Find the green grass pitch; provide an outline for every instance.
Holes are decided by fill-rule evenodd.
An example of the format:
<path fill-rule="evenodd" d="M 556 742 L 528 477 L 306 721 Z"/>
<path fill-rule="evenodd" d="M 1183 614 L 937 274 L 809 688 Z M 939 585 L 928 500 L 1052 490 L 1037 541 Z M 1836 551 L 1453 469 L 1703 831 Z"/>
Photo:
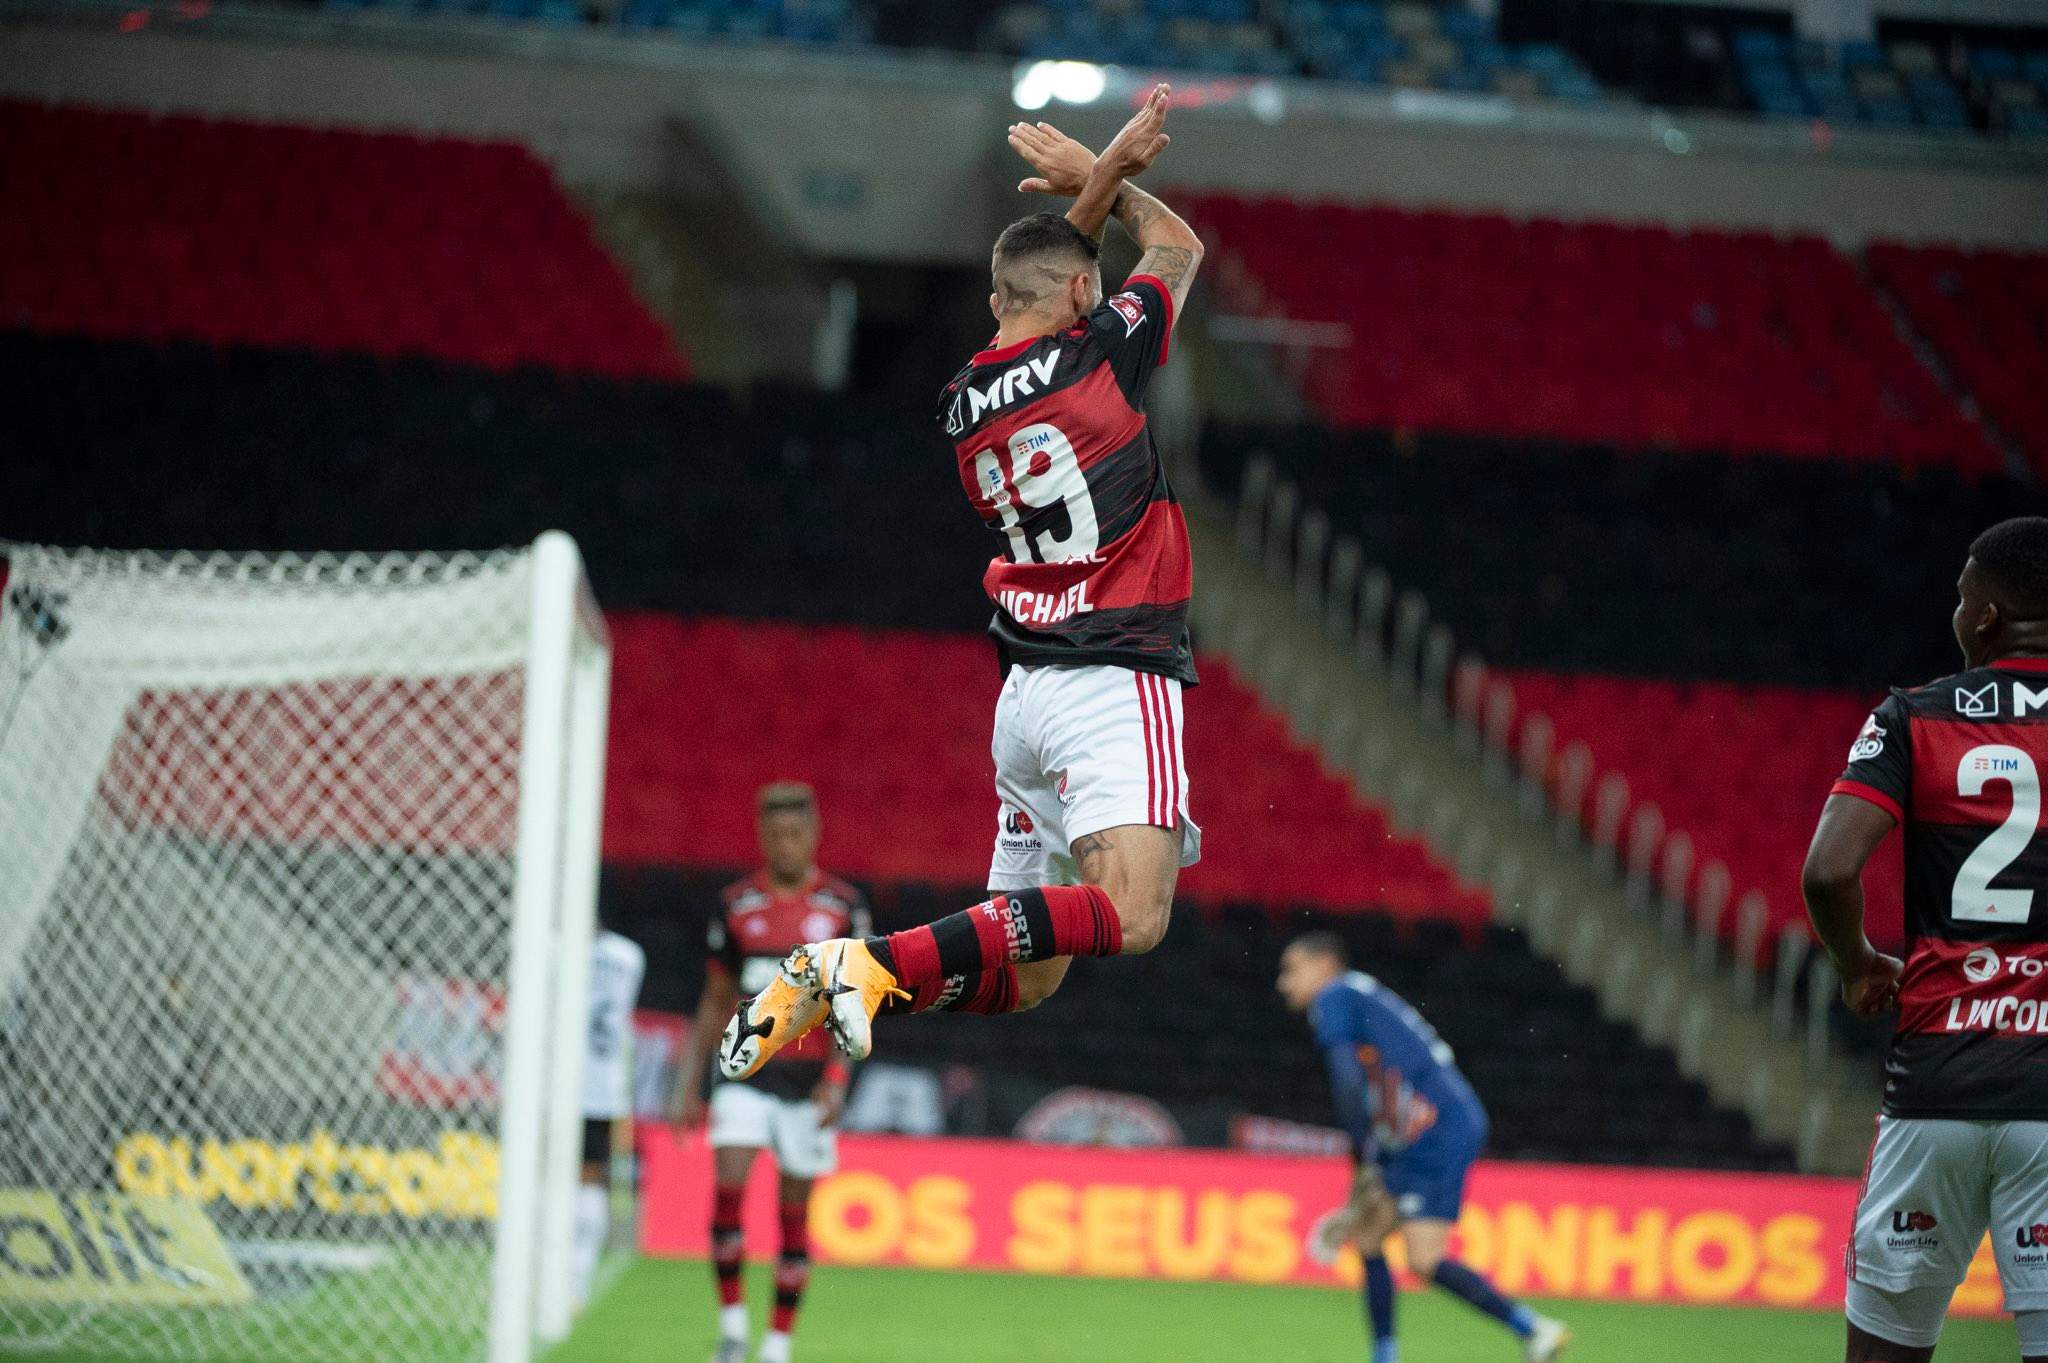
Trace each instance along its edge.
<path fill-rule="evenodd" d="M 824 1268 L 815 1272 L 796 1336 L 796 1363 L 905 1363 L 909 1360 L 972 1360 L 976 1363 L 1359 1363 L 1367 1354 L 1358 1300 L 1349 1293 L 1316 1288 L 1073 1279 L 883 1268 Z M 1567 1363 L 1646 1363 L 1667 1360 L 1741 1360 L 1745 1363 L 1821 1363 L 1842 1358 L 1844 1326 L 1837 1314 L 1556 1301 L 1541 1307 L 1571 1323 L 1575 1336 Z M 574 1334 L 545 1363 L 700 1363 L 715 1342 L 709 1269 L 698 1261 L 640 1260 L 625 1268 L 586 1312 Z M 1399 1306 L 1404 1363 L 1514 1363 L 1521 1355 L 1515 1342 L 1491 1322 L 1441 1293 L 1402 1293 Z M 2012 1322 L 1960 1320 L 1948 1325 L 1937 1363 L 2015 1363 L 2019 1356 Z M 768 1266 L 750 1269 L 748 1296 L 758 1321 L 772 1292 Z"/>

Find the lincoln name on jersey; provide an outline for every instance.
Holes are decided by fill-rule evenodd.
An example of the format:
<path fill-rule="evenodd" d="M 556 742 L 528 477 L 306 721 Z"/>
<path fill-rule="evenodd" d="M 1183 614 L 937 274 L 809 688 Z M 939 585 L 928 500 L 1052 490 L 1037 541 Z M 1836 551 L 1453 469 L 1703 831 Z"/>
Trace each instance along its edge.
<path fill-rule="evenodd" d="M 727 972 L 743 996 L 755 996 L 771 982 L 783 958 L 798 945 L 845 936 L 865 937 L 873 930 L 868 909 L 859 891 L 845 882 L 818 872 L 796 890 L 778 890 L 764 870 L 726 886 L 708 929 L 709 969 Z M 833 1051 L 826 1029 L 820 1028 L 780 1052 L 774 1061 L 744 1083 L 783 1098 L 805 1098 L 817 1084 Z"/>
<path fill-rule="evenodd" d="M 1157 278 L 1139 274 L 1069 330 L 982 351 L 945 387 L 937 418 L 955 448 L 962 484 L 977 513 L 1002 537 L 1002 552 L 985 571 L 984 588 L 996 611 L 990 629 L 1006 662 L 1040 665 L 1116 665 L 1196 681 L 1186 627 L 1192 569 L 1185 522 L 1151 438 L 1142 401 L 1153 371 L 1165 361 L 1172 316 L 1171 294 Z"/>
<path fill-rule="evenodd" d="M 1900 820 L 1905 840 L 1907 952 L 1894 1037 L 1887 1061 L 1885 1112 L 1898 1117 L 2048 1119 L 2048 903 L 2048 838 L 2042 831 L 2041 770 L 2048 762 L 2048 659 L 2013 659 L 1891 695 L 1871 716 L 1852 746 L 1848 768 L 1833 791 L 1869 800 Z"/>

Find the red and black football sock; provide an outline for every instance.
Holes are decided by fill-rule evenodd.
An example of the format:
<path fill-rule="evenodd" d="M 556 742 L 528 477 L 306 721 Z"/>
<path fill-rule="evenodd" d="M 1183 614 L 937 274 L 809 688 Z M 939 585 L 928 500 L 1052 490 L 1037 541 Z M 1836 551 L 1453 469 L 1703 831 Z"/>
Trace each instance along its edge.
<path fill-rule="evenodd" d="M 1016 1010 L 1019 996 L 1015 966 L 1006 965 L 975 975 L 957 975 L 916 986 L 908 1000 L 892 998 L 885 1000 L 878 1015 L 904 1015 L 928 1011 L 952 1011 L 988 1015 L 996 1015 Z"/>
<path fill-rule="evenodd" d="M 742 1301 L 742 1270 L 744 1254 L 744 1242 L 741 1210 L 744 1187 L 717 1185 L 714 1190 L 711 1238 L 712 1259 L 720 1303 L 723 1307 L 733 1307 Z"/>
<path fill-rule="evenodd" d="M 997 894 L 984 903 L 929 924 L 868 941 L 867 945 L 904 988 L 913 990 L 957 976 L 974 977 L 998 967 L 1065 956 L 1114 956 L 1122 950 L 1123 933 L 1114 904 L 1098 886 L 1047 886 Z"/>
<path fill-rule="evenodd" d="M 782 1202 L 780 1209 L 781 1242 L 775 1281 L 775 1298 L 770 1324 L 773 1331 L 784 1334 L 791 1333 L 807 1282 L 810 1265 L 807 1222 L 808 1205 L 806 1201 Z"/>

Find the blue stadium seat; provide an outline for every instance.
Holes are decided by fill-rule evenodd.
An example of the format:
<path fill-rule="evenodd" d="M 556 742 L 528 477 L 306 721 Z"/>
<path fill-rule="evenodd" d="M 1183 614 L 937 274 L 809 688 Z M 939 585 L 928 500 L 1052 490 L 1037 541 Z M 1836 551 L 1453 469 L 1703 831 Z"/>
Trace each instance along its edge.
<path fill-rule="evenodd" d="M 1354 57 L 1344 63 L 1337 73 L 1338 78 L 1349 82 L 1371 85 L 1384 83 L 1384 66 L 1375 59 Z"/>
<path fill-rule="evenodd" d="M 1467 59 L 1476 67 L 1489 71 L 1511 66 L 1508 49 L 1497 41 L 1489 39 L 1468 44 L 1466 51 Z"/>
<path fill-rule="evenodd" d="M 1355 60 L 1368 63 L 1383 64 L 1402 60 L 1408 54 L 1405 40 L 1395 35 L 1382 33 L 1362 37 L 1353 41 L 1351 50 Z"/>
<path fill-rule="evenodd" d="M 1915 124 L 1914 107 L 1902 100 L 1877 100 L 1866 103 L 1863 107 L 1863 120 L 1874 125 L 1888 127 L 1905 127 Z"/>
<path fill-rule="evenodd" d="M 2021 66 L 2023 73 L 2027 78 L 2048 87 L 2048 48 L 2027 53 L 2022 59 Z"/>
<path fill-rule="evenodd" d="M 1764 113 L 1779 117 L 1804 117 L 1811 111 L 1803 96 L 1788 85 L 1781 89 L 1752 92 L 1758 108 Z"/>
<path fill-rule="evenodd" d="M 1549 92 L 1555 98 L 1577 102 L 1592 102 L 1604 98 L 1604 92 L 1596 80 L 1583 72 L 1575 70 L 1550 77 L 1547 83 Z"/>
<path fill-rule="evenodd" d="M 1850 69 L 1881 67 L 1889 65 L 1883 46 L 1873 41 L 1852 41 L 1843 44 L 1840 50 L 1840 61 L 1843 66 Z"/>
<path fill-rule="evenodd" d="M 1988 77 L 2018 76 L 2021 72 L 2021 62 L 2018 53 L 2011 49 L 2000 47 L 1982 47 L 1971 49 L 1967 62 L 1973 72 Z"/>
<path fill-rule="evenodd" d="M 1495 35 L 1494 22 L 1486 16 L 1468 9 L 1447 7 L 1438 12 L 1438 29 L 1444 36 L 1466 42 L 1492 39 Z"/>
<path fill-rule="evenodd" d="M 1835 69 L 1809 69 L 1801 72 L 1801 80 L 1807 92 L 1818 100 L 1848 96 L 1850 92 L 1848 79 L 1843 71 Z"/>
<path fill-rule="evenodd" d="M 1945 76 L 1931 72 L 1917 72 L 1909 75 L 1906 80 L 1907 89 L 1915 101 L 1959 98 L 1953 85 Z"/>
<path fill-rule="evenodd" d="M 1348 32 L 1357 33 L 1376 33 L 1385 31 L 1386 21 L 1384 10 L 1377 4 L 1345 4 L 1339 6 L 1331 13 L 1330 18 L 1334 25 Z"/>
<path fill-rule="evenodd" d="M 1744 63 L 1757 62 L 1788 62 L 1791 54 L 1789 41 L 1784 34 L 1772 30 L 1746 29 L 1735 34 L 1734 49 L 1737 55 Z"/>
<path fill-rule="evenodd" d="M 1576 72 L 1576 62 L 1566 50 L 1554 44 L 1541 43 L 1525 45 L 1519 49 L 1519 64 L 1529 70 L 1548 76 L 1561 76 Z"/>

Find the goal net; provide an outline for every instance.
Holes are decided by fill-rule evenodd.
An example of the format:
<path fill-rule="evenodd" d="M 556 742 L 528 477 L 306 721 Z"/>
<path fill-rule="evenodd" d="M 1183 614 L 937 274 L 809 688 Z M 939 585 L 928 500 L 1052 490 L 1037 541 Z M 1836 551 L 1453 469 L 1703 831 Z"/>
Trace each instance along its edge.
<path fill-rule="evenodd" d="M 115 553 L 0 543 L 0 1303 L 0 1352 L 162 1360 L 524 1361 L 538 1339 L 564 1333 L 588 949 L 594 906 L 609 647 L 571 540 L 550 533 L 529 549 L 478 554 L 276 555 Z"/>

